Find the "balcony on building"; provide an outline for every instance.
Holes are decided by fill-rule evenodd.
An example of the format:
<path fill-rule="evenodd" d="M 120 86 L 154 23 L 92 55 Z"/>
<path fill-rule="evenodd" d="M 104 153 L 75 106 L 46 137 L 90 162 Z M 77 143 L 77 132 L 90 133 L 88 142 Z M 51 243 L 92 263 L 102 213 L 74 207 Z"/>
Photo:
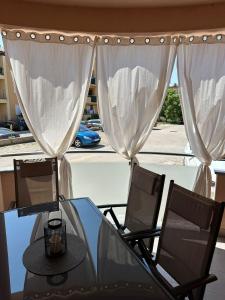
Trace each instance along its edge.
<path fill-rule="evenodd" d="M 0 79 L 4 79 L 4 71 L 3 67 L 0 66 Z"/>
<path fill-rule="evenodd" d="M 97 78 L 93 77 L 91 79 L 91 85 L 96 85 L 96 79 Z"/>
<path fill-rule="evenodd" d="M 4 104 L 7 103 L 7 99 L 6 94 L 4 90 L 2 92 L 0 89 L 0 104 Z"/>
<path fill-rule="evenodd" d="M 91 103 L 96 103 L 97 101 L 97 96 L 95 95 L 89 95 L 88 98 L 89 98 Z"/>

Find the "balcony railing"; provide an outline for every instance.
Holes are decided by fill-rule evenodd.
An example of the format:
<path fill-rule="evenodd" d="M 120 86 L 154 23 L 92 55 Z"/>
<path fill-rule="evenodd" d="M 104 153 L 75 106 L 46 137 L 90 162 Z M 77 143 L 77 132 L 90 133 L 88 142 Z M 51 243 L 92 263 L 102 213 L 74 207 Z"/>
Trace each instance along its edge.
<path fill-rule="evenodd" d="M 97 96 L 95 95 L 90 95 L 89 93 L 88 97 L 91 98 L 91 102 L 97 102 Z"/>
<path fill-rule="evenodd" d="M 6 100 L 7 99 L 5 91 L 1 92 L 0 93 L 0 99 L 2 99 Z"/>

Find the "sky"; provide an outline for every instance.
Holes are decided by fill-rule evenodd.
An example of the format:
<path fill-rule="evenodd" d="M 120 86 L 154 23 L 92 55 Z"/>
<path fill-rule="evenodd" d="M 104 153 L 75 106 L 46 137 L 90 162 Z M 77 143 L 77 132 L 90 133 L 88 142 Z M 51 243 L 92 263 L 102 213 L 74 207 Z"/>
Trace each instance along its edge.
<path fill-rule="evenodd" d="M 170 85 L 174 85 L 175 83 L 178 84 L 177 69 L 176 64 L 176 60 L 175 63 L 171 78 L 170 83 Z M 0 48 L 4 46 L 3 45 L 1 34 L 0 37 Z"/>
<path fill-rule="evenodd" d="M 174 85 L 175 84 L 179 85 L 178 84 L 178 80 L 177 71 L 177 60 L 175 60 L 175 62 L 173 70 L 170 81 L 170 86 Z"/>

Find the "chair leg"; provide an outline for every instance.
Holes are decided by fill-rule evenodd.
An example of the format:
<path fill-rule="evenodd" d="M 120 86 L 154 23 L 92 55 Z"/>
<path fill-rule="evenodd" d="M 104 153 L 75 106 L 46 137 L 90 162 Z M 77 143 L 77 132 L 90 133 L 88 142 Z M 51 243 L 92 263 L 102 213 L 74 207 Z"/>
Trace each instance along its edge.
<path fill-rule="evenodd" d="M 188 295 L 188 299 L 190 300 L 194 300 L 193 292 L 190 292 Z M 184 298 L 185 300 L 185 297 Z"/>
<path fill-rule="evenodd" d="M 152 255 L 147 248 L 143 240 L 140 240 L 136 243 L 138 243 L 138 246 L 141 252 L 144 259 L 146 260 L 147 264 L 152 265 Z"/>
<path fill-rule="evenodd" d="M 177 295 L 177 300 L 183 300 L 187 299 L 190 300 L 194 300 L 193 294 L 191 291 L 190 294 L 189 292 L 187 296 L 182 296 L 184 295 L 180 296 L 182 295 L 178 296 Z"/>

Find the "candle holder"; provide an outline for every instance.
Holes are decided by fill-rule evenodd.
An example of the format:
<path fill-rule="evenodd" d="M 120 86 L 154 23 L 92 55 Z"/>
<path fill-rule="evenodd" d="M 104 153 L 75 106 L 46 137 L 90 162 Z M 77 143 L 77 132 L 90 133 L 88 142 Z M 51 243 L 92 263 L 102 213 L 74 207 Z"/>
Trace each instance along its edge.
<path fill-rule="evenodd" d="M 66 229 L 66 224 L 64 220 L 62 218 L 62 213 L 60 210 L 61 213 L 61 217 L 53 218 L 48 220 L 45 225 L 44 228 L 45 249 L 45 253 L 47 257 L 55 257 L 60 256 L 64 254 L 67 248 Z"/>

